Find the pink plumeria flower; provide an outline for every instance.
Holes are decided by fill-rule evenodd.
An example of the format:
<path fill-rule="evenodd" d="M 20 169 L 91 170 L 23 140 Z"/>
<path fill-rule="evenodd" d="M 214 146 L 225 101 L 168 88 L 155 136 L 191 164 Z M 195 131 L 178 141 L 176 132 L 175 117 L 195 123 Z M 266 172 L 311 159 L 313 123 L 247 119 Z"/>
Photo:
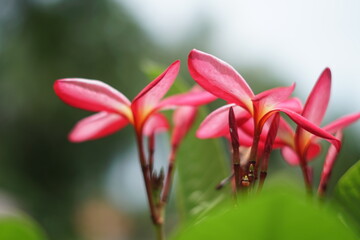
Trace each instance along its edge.
<path fill-rule="evenodd" d="M 144 130 L 147 135 L 156 130 L 151 128 L 163 129 L 167 124 L 165 119 L 159 115 L 153 115 L 161 110 L 173 108 L 178 105 L 192 105 L 196 106 L 202 104 L 208 100 L 213 100 L 217 98 L 208 93 L 201 93 L 200 96 L 196 93 L 181 94 L 161 100 L 173 83 L 178 73 L 180 66 L 180 61 L 174 61 L 167 69 L 148 85 L 136 96 L 132 102 L 121 93 L 115 89 L 101 81 L 77 78 L 60 79 L 55 82 L 54 87 L 55 93 L 66 103 L 72 106 L 97 113 L 78 122 L 69 135 L 69 140 L 73 142 L 81 142 L 101 138 L 114 133 L 129 124 L 133 125 L 138 136 L 142 136 L 145 124 L 152 115 L 159 121 L 154 121 L 150 122 L 151 127 Z"/>
<path fill-rule="evenodd" d="M 321 152 L 321 147 L 318 142 L 319 138 L 298 126 L 295 133 L 292 129 L 285 121 L 280 122 L 279 137 L 285 142 L 287 146 L 284 146 L 281 151 L 284 158 L 290 165 L 298 165 L 302 162 L 307 162 L 315 158 Z M 319 77 L 310 94 L 305 104 L 301 115 L 318 126 L 320 126 L 326 111 L 330 99 L 331 83 L 331 72 L 329 68 L 326 68 Z M 358 120 L 360 117 L 360 113 L 356 113 L 341 118 L 333 122 L 322 128 L 324 130 L 332 134 L 333 134 Z"/>
<path fill-rule="evenodd" d="M 229 105 L 218 110 L 219 114 L 226 112 L 226 108 L 230 108 L 234 104 L 245 110 L 253 120 L 254 124 L 254 133 L 253 146 L 251 160 L 255 160 L 256 157 L 257 147 L 263 126 L 270 117 L 277 112 L 282 112 L 286 114 L 302 128 L 312 133 L 329 141 L 338 148 L 340 147 L 340 141 L 330 134 L 293 110 L 299 108 L 299 102 L 297 99 L 289 98 L 295 86 L 275 88 L 268 90 L 256 95 L 252 91 L 246 82 L 242 77 L 235 69 L 225 62 L 211 55 L 194 49 L 190 53 L 188 59 L 188 65 L 190 73 L 194 80 L 202 87 L 214 95 L 227 101 Z M 211 118 L 218 119 L 222 119 L 216 117 L 214 112 Z M 227 123 L 222 121 L 216 124 L 219 125 Z M 217 131 L 214 126 L 212 130 Z"/>

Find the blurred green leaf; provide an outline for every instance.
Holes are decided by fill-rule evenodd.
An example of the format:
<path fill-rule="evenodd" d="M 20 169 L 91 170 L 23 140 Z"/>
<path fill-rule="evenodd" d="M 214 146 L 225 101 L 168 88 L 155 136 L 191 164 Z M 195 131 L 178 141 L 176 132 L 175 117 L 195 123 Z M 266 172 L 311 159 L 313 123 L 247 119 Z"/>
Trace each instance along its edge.
<path fill-rule="evenodd" d="M 298 192 L 290 188 L 279 187 L 275 188 L 269 188 L 264 193 L 252 196 L 240 202 L 237 206 L 227 205 L 220 207 L 195 224 L 193 222 L 179 232 L 174 239 L 178 240 L 182 239 L 191 240 L 205 239 L 209 240 L 214 239 L 235 239 L 258 240 L 270 240 L 274 239 L 279 240 L 307 240 L 332 239 L 336 240 L 341 239 L 356 239 L 355 234 L 340 221 L 332 210 L 319 205 L 306 198 L 304 193 Z"/>
<path fill-rule="evenodd" d="M 221 145 L 219 139 L 199 139 L 195 137 L 196 130 L 207 114 L 207 112 L 200 108 L 195 124 L 182 143 L 178 152 L 177 157 L 177 199 L 179 204 L 182 220 L 187 220 L 200 217 L 225 198 L 230 196 L 229 188 L 227 187 L 219 191 L 215 189 L 216 185 L 229 174 L 229 167 L 225 158 L 224 150 Z"/>
<path fill-rule="evenodd" d="M 335 188 L 334 195 L 334 200 L 338 207 L 345 213 L 344 217 L 349 221 L 349 224 L 355 224 L 356 228 L 360 235 L 360 161 L 359 161 L 349 169 L 341 178 L 338 182 Z"/>
<path fill-rule="evenodd" d="M 19 217 L 11 217 L 7 216 L 9 217 L 0 218 L 0 240 L 46 240 L 45 235 L 38 225 L 33 221 L 27 218 Z"/>

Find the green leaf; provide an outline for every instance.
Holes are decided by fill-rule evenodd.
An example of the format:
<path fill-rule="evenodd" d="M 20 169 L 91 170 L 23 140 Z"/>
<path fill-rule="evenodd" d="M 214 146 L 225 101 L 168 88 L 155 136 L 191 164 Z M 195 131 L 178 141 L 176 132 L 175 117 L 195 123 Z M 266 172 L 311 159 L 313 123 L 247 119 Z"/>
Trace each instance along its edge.
<path fill-rule="evenodd" d="M 292 189 L 281 187 L 267 189 L 264 193 L 249 197 L 241 202 L 235 207 L 231 204 L 226 205 L 213 211 L 200 221 L 195 224 L 191 222 L 174 237 L 175 240 L 222 239 L 270 240 L 274 239 L 279 240 L 315 240 L 324 239 L 329 240 L 348 239 L 356 239 L 355 234 L 349 229 L 343 225 L 334 212 L 324 206 L 320 206 L 306 198 L 305 193 Z"/>
<path fill-rule="evenodd" d="M 204 214 L 225 198 L 230 196 L 229 187 L 227 187 L 219 191 L 215 189 L 216 185 L 229 174 L 229 167 L 225 157 L 224 151 L 219 140 L 217 139 L 199 139 L 195 137 L 196 130 L 207 114 L 205 110 L 200 110 L 196 121 L 192 129 L 184 140 L 178 152 L 177 157 L 177 199 L 179 203 L 182 220 L 187 220 L 193 218 L 197 218 Z"/>
<path fill-rule="evenodd" d="M 38 225 L 35 222 L 28 218 L 23 217 L 8 216 L 0 218 L 0 239 L 3 240 L 46 240 L 45 235 Z"/>
<path fill-rule="evenodd" d="M 340 209 L 344 215 L 343 217 L 347 220 L 350 225 L 354 225 L 360 235 L 360 161 L 359 161 L 349 169 L 341 178 L 338 182 L 335 188 L 334 195 L 334 201 Z"/>

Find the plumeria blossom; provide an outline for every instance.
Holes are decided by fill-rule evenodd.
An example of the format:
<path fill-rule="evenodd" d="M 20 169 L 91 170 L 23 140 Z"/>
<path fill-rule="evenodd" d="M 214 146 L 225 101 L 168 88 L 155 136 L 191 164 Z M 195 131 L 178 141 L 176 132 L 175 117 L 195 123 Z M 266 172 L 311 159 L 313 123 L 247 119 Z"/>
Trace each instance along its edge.
<path fill-rule="evenodd" d="M 191 105 L 195 106 L 203 104 L 213 100 L 217 98 L 206 92 L 181 94 L 161 100 L 173 83 L 178 73 L 180 65 L 180 61 L 176 61 L 147 86 L 136 96 L 132 102 L 121 93 L 115 89 L 101 81 L 77 78 L 60 79 L 55 82 L 54 89 L 59 98 L 71 106 L 98 113 L 79 121 L 69 135 L 69 140 L 73 142 L 81 142 L 101 138 L 114 133 L 129 124 L 132 124 L 139 135 L 142 135 L 145 124 L 151 115 L 158 119 L 149 125 L 159 124 L 158 128 L 166 124 L 164 118 L 153 114 L 161 110 L 173 108 L 177 105 Z M 147 129 L 144 133 L 148 134 L 151 130 Z"/>
<path fill-rule="evenodd" d="M 289 164 L 294 165 L 305 164 L 316 157 L 320 153 L 321 147 L 318 142 L 319 138 L 301 128 L 301 126 L 298 126 L 295 133 L 292 129 L 286 122 L 282 122 L 279 129 L 279 135 L 287 144 L 287 146 L 283 147 L 281 152 L 284 158 Z M 326 111 L 330 99 L 331 83 L 331 72 L 329 68 L 326 68 L 319 77 L 310 94 L 305 104 L 301 115 L 318 126 L 320 126 Z M 324 127 L 322 129 L 332 134 L 333 134 L 360 119 L 360 112 L 342 117 Z"/>
<path fill-rule="evenodd" d="M 212 114 L 211 118 L 216 119 L 220 119 L 223 117 L 215 117 L 217 113 L 222 114 L 226 112 L 226 108 L 231 107 L 233 103 L 247 112 L 252 119 L 254 127 L 254 134 L 252 148 L 251 161 L 256 161 L 257 149 L 263 127 L 269 118 L 276 112 L 282 112 L 286 114 L 303 129 L 327 140 L 334 144 L 336 148 L 340 148 L 340 141 L 330 134 L 302 116 L 295 110 L 299 108 L 299 101 L 293 98 L 289 98 L 295 86 L 274 88 L 255 95 L 247 83 L 235 69 L 225 62 L 209 54 L 194 49 L 190 53 L 188 59 L 188 65 L 190 73 L 193 78 L 201 87 L 218 97 L 223 99 L 229 103 L 229 105 L 220 109 L 215 113 Z M 216 125 L 225 124 L 224 122 L 218 122 Z"/>
<path fill-rule="evenodd" d="M 98 80 L 94 80 L 75 78 L 60 79 L 55 82 L 54 87 L 55 93 L 66 103 L 72 106 L 97 113 L 78 122 L 69 135 L 69 140 L 73 142 L 81 142 L 101 138 L 116 132 L 129 124 L 133 125 L 135 131 L 140 163 L 145 185 L 146 192 L 152 220 L 157 229 L 161 229 L 164 221 L 164 210 L 170 190 L 172 180 L 176 149 L 194 121 L 197 107 L 212 101 L 218 98 L 197 86 L 187 93 L 179 94 L 162 99 L 176 79 L 180 66 L 180 61 L 174 61 L 167 69 L 148 85 L 131 101 L 121 93 L 110 86 Z M 172 150 L 169 159 L 168 171 L 165 176 L 162 170 L 158 172 L 153 169 L 155 141 L 155 134 L 169 130 L 170 126 L 165 116 L 160 113 L 161 110 L 173 109 L 178 106 L 182 106 L 175 110 L 174 117 L 174 127 L 172 139 Z M 144 136 L 148 137 L 148 154 L 146 157 L 144 146 Z"/>

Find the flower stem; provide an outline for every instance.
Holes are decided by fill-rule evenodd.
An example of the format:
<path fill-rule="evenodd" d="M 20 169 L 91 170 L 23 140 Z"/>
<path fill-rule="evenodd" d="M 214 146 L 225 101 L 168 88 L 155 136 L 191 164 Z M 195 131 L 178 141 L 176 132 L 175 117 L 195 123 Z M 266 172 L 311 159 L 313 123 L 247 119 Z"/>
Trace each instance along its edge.
<path fill-rule="evenodd" d="M 249 160 L 246 167 L 247 174 L 249 177 L 249 181 L 252 186 L 254 186 L 254 184 L 258 176 L 257 170 L 258 168 L 257 156 L 258 152 L 258 146 L 260 138 L 261 130 L 260 130 L 256 127 L 255 126 L 254 133 L 254 134 L 252 146 L 251 148 Z M 249 170 L 252 169 L 251 171 Z"/>
<path fill-rule="evenodd" d="M 166 202 L 167 204 L 169 193 L 170 193 L 173 176 L 174 169 L 175 165 L 175 159 L 177 148 L 177 146 L 172 146 L 171 153 L 170 153 L 168 169 L 166 176 L 163 190 L 161 196 L 161 202 L 165 204 Z"/>
<path fill-rule="evenodd" d="M 157 240 L 165 240 L 166 238 L 165 239 L 164 225 L 162 224 L 159 224 L 155 225 L 156 234 L 157 236 Z"/>
<path fill-rule="evenodd" d="M 148 138 L 148 154 L 149 172 L 151 173 L 153 172 L 153 168 L 154 154 L 155 142 L 155 138 L 154 134 L 151 134 Z"/>
<path fill-rule="evenodd" d="M 301 161 L 301 169 L 303 174 L 305 186 L 308 194 L 311 195 L 312 195 L 312 182 L 310 176 L 310 171 L 309 167 L 306 162 L 307 161 Z"/>
<path fill-rule="evenodd" d="M 144 150 L 143 141 L 141 131 L 136 131 L 136 137 L 140 162 L 144 180 L 147 195 L 148 203 L 150 210 L 151 217 L 153 224 L 156 229 L 157 233 L 159 228 L 161 233 L 162 231 L 163 225 L 162 210 L 162 206 L 157 206 L 154 202 L 154 198 L 152 190 L 151 178 L 151 174 L 148 162 L 147 162 L 145 157 Z M 161 240 L 166 239 L 162 236 L 165 235 L 162 233 L 158 235 L 158 239 Z"/>
<path fill-rule="evenodd" d="M 242 187 L 242 182 L 241 184 L 242 179 L 242 175 L 243 175 L 240 163 L 240 156 L 239 147 L 240 147 L 238 134 L 237 131 L 237 126 L 235 117 L 234 112 L 232 107 L 230 107 L 229 112 L 229 132 L 231 137 L 232 153 L 232 159 L 234 176 L 235 186 L 236 187 L 235 191 L 235 195 Z"/>

